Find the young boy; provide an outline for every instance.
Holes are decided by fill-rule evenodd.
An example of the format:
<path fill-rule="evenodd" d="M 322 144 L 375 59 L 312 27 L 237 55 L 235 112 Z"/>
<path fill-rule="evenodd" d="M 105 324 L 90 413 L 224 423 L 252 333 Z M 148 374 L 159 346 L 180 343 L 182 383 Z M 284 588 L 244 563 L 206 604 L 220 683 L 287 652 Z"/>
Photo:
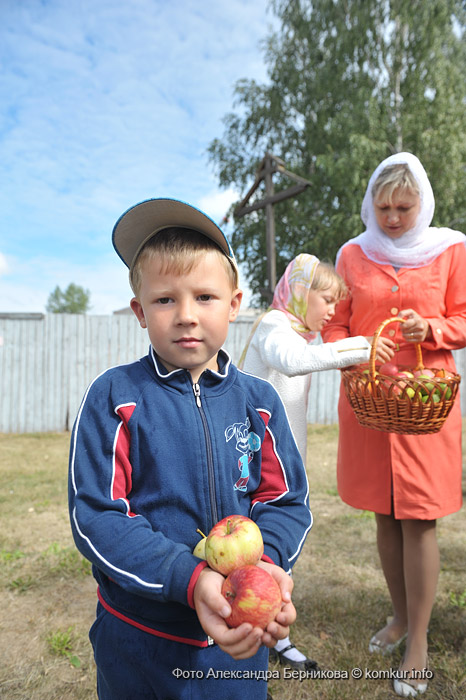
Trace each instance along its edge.
<path fill-rule="evenodd" d="M 236 263 L 226 237 L 213 221 L 199 210 L 177 200 L 151 199 L 134 206 L 121 216 L 113 230 L 113 246 L 129 269 L 134 296 L 130 304 L 142 327 L 147 328 L 151 344 L 148 355 L 136 362 L 104 371 L 88 388 L 76 419 L 71 440 L 69 490 L 71 526 L 78 550 L 91 561 L 98 586 L 97 618 L 90 632 L 97 668 L 99 700 L 252 699 L 265 698 L 268 648 L 287 635 L 296 613 L 291 602 L 291 570 L 312 524 L 306 474 L 279 396 L 267 382 L 240 372 L 222 348 L 230 322 L 237 317 L 241 301 Z M 260 565 L 272 574 L 282 589 L 283 609 L 264 631 L 247 623 L 231 630 L 224 622 L 231 609 L 220 591 L 224 578 L 191 553 L 199 538 L 197 529 L 207 533 L 220 518 L 237 513 L 253 518 L 262 531 L 266 551 Z"/>

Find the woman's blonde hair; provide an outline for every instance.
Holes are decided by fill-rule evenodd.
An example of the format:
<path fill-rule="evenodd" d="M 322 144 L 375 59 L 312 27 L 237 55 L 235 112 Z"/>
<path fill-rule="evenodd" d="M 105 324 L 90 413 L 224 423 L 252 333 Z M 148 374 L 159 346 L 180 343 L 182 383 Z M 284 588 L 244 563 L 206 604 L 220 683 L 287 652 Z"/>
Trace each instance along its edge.
<path fill-rule="evenodd" d="M 372 190 L 372 196 L 374 201 L 381 195 L 387 198 L 387 202 L 391 202 L 395 190 L 399 190 L 403 193 L 407 192 L 420 195 L 420 190 L 417 182 L 413 174 L 407 164 L 403 163 L 388 166 L 382 171 L 374 183 Z"/>
<path fill-rule="evenodd" d="M 182 275 L 190 272 L 207 251 L 218 253 L 219 263 L 224 266 L 233 289 L 238 288 L 238 273 L 235 267 L 214 241 L 197 231 L 178 227 L 170 227 L 160 231 L 146 242 L 137 256 L 130 270 L 129 277 L 131 287 L 136 297 L 140 292 L 142 277 L 142 267 L 145 261 L 156 259 L 161 261 L 164 273 L 168 272 L 177 275 Z"/>
<path fill-rule="evenodd" d="M 337 273 L 332 263 L 320 261 L 316 268 L 310 288 L 316 291 L 325 290 L 331 288 L 335 290 L 335 295 L 339 300 L 345 298 L 349 292 L 346 284 L 342 277 Z"/>

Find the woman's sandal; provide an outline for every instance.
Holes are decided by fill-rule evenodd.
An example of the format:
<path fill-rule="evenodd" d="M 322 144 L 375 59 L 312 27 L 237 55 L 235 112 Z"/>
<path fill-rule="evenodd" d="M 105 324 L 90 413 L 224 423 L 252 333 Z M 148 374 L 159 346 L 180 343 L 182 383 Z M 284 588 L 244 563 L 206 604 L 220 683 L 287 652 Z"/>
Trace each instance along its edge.
<path fill-rule="evenodd" d="M 394 678 L 393 682 L 393 686 L 395 694 L 402 697 L 415 697 L 426 692 L 428 684 L 427 681 L 420 683 L 413 679 L 402 679 Z M 424 670 L 428 669 L 428 663 L 426 660 L 426 665 Z"/>
<path fill-rule="evenodd" d="M 369 653 L 378 653 L 384 655 L 389 655 L 393 653 L 402 643 L 407 637 L 407 633 L 404 633 L 399 639 L 392 643 L 385 643 L 377 637 L 377 632 L 371 639 L 369 643 Z"/>
<path fill-rule="evenodd" d="M 384 655 L 389 655 L 393 653 L 402 643 L 407 637 L 407 632 L 404 633 L 399 639 L 392 643 L 384 642 L 377 635 L 386 627 L 390 625 L 393 619 L 392 615 L 386 618 L 386 626 L 378 631 L 370 640 L 369 645 L 369 653 L 378 653 Z"/>
<path fill-rule="evenodd" d="M 274 648 L 269 649 L 269 657 L 271 661 L 279 661 L 281 665 L 282 665 L 298 669 L 307 672 L 320 670 L 319 669 L 317 662 L 308 658 L 300 661 L 295 660 L 286 656 L 286 652 L 291 649 L 296 648 L 294 644 L 290 644 L 279 652 Z"/>
<path fill-rule="evenodd" d="M 394 679 L 393 682 L 393 686 L 395 694 L 402 697 L 416 697 L 417 695 L 425 693 L 427 689 L 427 682 L 421 683 L 417 685 L 415 681 Z"/>

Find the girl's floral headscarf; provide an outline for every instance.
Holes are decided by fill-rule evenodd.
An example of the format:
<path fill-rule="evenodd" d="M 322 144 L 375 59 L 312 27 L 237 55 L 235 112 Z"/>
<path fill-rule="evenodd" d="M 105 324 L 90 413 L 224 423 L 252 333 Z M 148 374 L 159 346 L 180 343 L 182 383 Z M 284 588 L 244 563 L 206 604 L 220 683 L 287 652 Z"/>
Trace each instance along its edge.
<path fill-rule="evenodd" d="M 312 255 L 303 253 L 299 255 L 290 262 L 276 286 L 272 302 L 268 310 L 275 309 L 282 311 L 289 318 L 292 328 L 309 342 L 317 335 L 307 327 L 305 321 L 308 304 L 308 294 L 310 290 L 319 259 Z"/>
<path fill-rule="evenodd" d="M 308 254 L 300 254 L 290 262 L 276 286 L 272 302 L 266 312 L 258 317 L 254 324 L 237 366 L 242 369 L 250 343 L 259 324 L 265 314 L 273 309 L 282 311 L 289 319 L 292 327 L 295 331 L 309 342 L 316 337 L 316 333 L 311 331 L 305 324 L 308 302 L 308 295 L 319 260 L 316 256 Z"/>

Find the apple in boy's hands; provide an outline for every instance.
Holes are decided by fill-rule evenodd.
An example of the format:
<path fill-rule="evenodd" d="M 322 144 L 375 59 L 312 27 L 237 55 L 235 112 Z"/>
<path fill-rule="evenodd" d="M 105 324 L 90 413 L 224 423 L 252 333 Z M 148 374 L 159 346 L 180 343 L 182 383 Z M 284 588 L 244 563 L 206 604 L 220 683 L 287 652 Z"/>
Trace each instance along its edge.
<path fill-rule="evenodd" d="M 254 521 L 244 515 L 232 515 L 221 519 L 210 531 L 205 542 L 205 557 L 210 568 L 226 576 L 233 570 L 248 564 L 256 564 L 261 559 L 264 549 L 261 531 Z"/>
<path fill-rule="evenodd" d="M 197 543 L 193 550 L 193 555 L 205 560 L 206 559 L 205 552 L 205 546 L 207 538 L 201 530 L 197 529 L 197 532 L 202 536 L 201 538 Z"/>
<path fill-rule="evenodd" d="M 266 570 L 254 565 L 247 565 L 233 570 L 223 582 L 222 593 L 228 602 L 232 611 L 230 616 L 225 621 L 229 627 L 237 627 L 244 622 L 248 622 L 254 626 L 263 629 L 276 617 L 282 606 L 282 597 L 280 587 L 272 576 Z"/>

